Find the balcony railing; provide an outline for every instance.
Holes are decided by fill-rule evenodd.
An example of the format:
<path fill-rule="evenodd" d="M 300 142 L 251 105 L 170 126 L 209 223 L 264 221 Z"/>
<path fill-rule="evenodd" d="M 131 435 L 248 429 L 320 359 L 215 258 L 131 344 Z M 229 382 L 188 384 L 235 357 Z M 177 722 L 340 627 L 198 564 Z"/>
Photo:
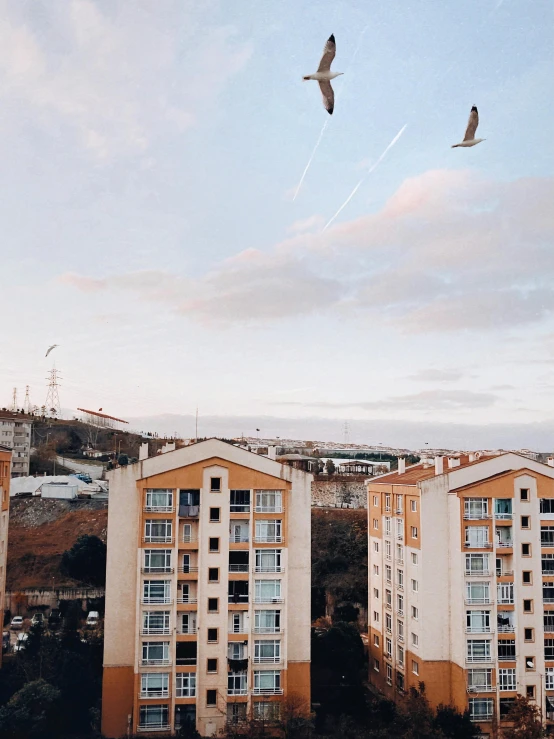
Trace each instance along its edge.
<path fill-rule="evenodd" d="M 143 538 L 143 543 L 173 543 L 173 535 L 145 535 Z"/>
<path fill-rule="evenodd" d="M 483 626 L 466 626 L 466 634 L 476 634 L 491 633 L 495 633 L 488 624 Z"/>
<path fill-rule="evenodd" d="M 497 628 L 498 633 L 513 633 L 515 630 L 515 626 L 512 624 L 509 624 L 505 625 L 498 625 Z"/>
<path fill-rule="evenodd" d="M 404 636 L 402 634 L 398 634 L 397 639 L 398 641 L 403 642 L 404 642 Z"/>
<path fill-rule="evenodd" d="M 497 601 L 498 605 L 513 605 L 515 602 L 513 596 L 511 597 L 499 597 Z M 554 602 L 554 598 L 553 601 L 551 602 Z"/>
<path fill-rule="evenodd" d="M 197 657 L 177 657 L 176 660 L 176 665 L 183 666 L 187 666 L 196 665 L 197 663 Z"/>
<path fill-rule="evenodd" d="M 167 567 L 163 566 L 161 567 L 150 566 L 144 567 L 141 570 L 143 574 L 173 574 L 174 570 L 172 567 Z"/>
<path fill-rule="evenodd" d="M 247 686 L 243 686 L 245 687 L 232 688 L 228 688 L 227 693 L 230 696 L 242 695 L 246 695 L 248 694 L 248 690 Z"/>
<path fill-rule="evenodd" d="M 254 541 L 256 543 L 283 543 L 283 537 L 279 535 L 262 535 L 260 536 L 255 536 Z"/>
<path fill-rule="evenodd" d="M 498 660 L 499 662 L 512 661 L 516 662 L 516 656 L 515 654 L 509 655 L 502 655 L 498 654 Z"/>
<path fill-rule="evenodd" d="M 492 720 L 494 714 L 493 711 L 488 711 L 477 714 L 470 714 L 470 721 L 475 722 L 487 722 Z"/>
<path fill-rule="evenodd" d="M 396 538 L 399 540 L 403 540 L 404 536 L 404 534 L 402 533 L 397 533 Z"/>
<path fill-rule="evenodd" d="M 182 574 L 198 573 L 198 567 L 196 566 L 192 566 L 184 565 L 186 566 L 181 566 L 178 568 L 178 572 Z"/>
<path fill-rule="evenodd" d="M 489 684 L 485 684 L 481 685 L 468 685 L 467 690 L 468 693 L 493 692 L 496 692 L 496 688 Z"/>
<path fill-rule="evenodd" d="M 265 506 L 261 506 L 255 505 L 255 513 L 282 513 L 285 511 L 285 507 L 283 505 Z"/>
<path fill-rule="evenodd" d="M 171 664 L 171 660 L 168 658 L 164 659 L 141 659 L 141 666 L 168 666 Z"/>
<path fill-rule="evenodd" d="M 490 570 L 483 570 L 479 571 L 475 570 L 467 570 L 466 568 L 465 572 L 465 576 L 471 576 L 490 577 L 492 573 L 491 572 Z"/>
<path fill-rule="evenodd" d="M 191 688 L 186 689 L 182 688 L 176 688 L 175 698 L 192 698 L 196 697 L 196 690 Z M 176 723 L 175 728 L 176 733 L 180 729 L 180 725 Z"/>
<path fill-rule="evenodd" d="M 492 518 L 492 514 L 485 512 L 475 512 L 469 513 L 465 512 L 463 516 L 464 520 L 488 520 Z"/>
<path fill-rule="evenodd" d="M 509 548 L 513 547 L 513 540 L 507 540 L 503 541 L 497 541 L 496 545 L 498 549 L 499 548 Z"/>
<path fill-rule="evenodd" d="M 245 513 L 250 513 L 251 508 L 250 504 L 235 504 L 231 503 L 230 506 L 230 512 L 233 513 L 238 513 L 236 512 Z"/>
<path fill-rule="evenodd" d="M 137 732 L 154 732 L 169 731 L 171 727 L 168 723 L 154 723 L 156 724 L 148 723 L 150 724 L 137 725 Z"/>
<path fill-rule="evenodd" d="M 254 600 L 254 604 L 263 604 L 282 603 L 284 602 L 284 598 L 276 596 L 275 597 L 257 596 Z"/>
<path fill-rule="evenodd" d="M 493 657 L 490 655 L 466 655 L 466 663 L 479 663 L 477 662 L 489 663 L 493 661 Z"/>
<path fill-rule="evenodd" d="M 513 570 L 503 570 L 505 571 L 500 570 L 496 570 L 496 576 L 499 577 L 513 576 Z"/>
<path fill-rule="evenodd" d="M 496 520 L 512 520 L 513 518 L 513 513 L 503 513 L 495 512 L 494 516 Z"/>
<path fill-rule="evenodd" d="M 173 603 L 172 597 L 148 596 L 143 596 L 141 603 L 146 605 L 157 604 L 169 605 Z"/>
<path fill-rule="evenodd" d="M 249 594 L 228 594 L 228 604 L 249 604 Z"/>
<path fill-rule="evenodd" d="M 229 539 L 230 543 L 248 543 L 249 541 L 249 536 L 247 535 L 231 535 Z"/>
<path fill-rule="evenodd" d="M 169 513 L 173 513 L 175 510 L 174 506 L 167 506 L 145 505 L 143 509 L 144 512 L 152 512 Z"/>
<path fill-rule="evenodd" d="M 397 609 L 396 611 L 397 615 L 402 616 L 404 616 L 404 610 L 402 609 Z"/>
<path fill-rule="evenodd" d="M 169 698 L 169 689 L 164 690 L 154 691 L 140 691 L 138 697 L 141 699 L 152 699 Z"/>
<path fill-rule="evenodd" d="M 487 541 L 476 543 L 478 542 L 473 542 L 465 541 L 464 546 L 470 549 L 488 549 L 492 548 L 492 542 Z"/>
<path fill-rule="evenodd" d="M 186 628 L 181 627 L 177 629 L 177 634 L 180 635 L 192 635 L 197 634 L 197 626 L 193 625 Z"/>
<path fill-rule="evenodd" d="M 489 597 L 473 597 L 471 598 L 465 598 L 465 605 L 493 605 L 493 600 Z"/>
<path fill-rule="evenodd" d="M 285 571 L 284 566 L 276 565 L 263 565 L 259 566 L 254 566 L 254 573 L 281 573 Z"/>
<path fill-rule="evenodd" d="M 255 687 L 252 692 L 253 695 L 283 695 L 283 689 L 278 687 L 266 688 Z"/>
<path fill-rule="evenodd" d="M 166 636 L 171 634 L 171 629 L 168 627 L 143 627 L 141 630 L 141 635 L 146 636 L 150 635 L 157 636 Z"/>
<path fill-rule="evenodd" d="M 404 591 L 404 587 L 403 583 L 398 582 L 396 586 L 398 590 Z"/>
<path fill-rule="evenodd" d="M 282 661 L 280 655 L 270 657 L 266 657 L 254 656 L 254 660 L 253 660 L 255 664 L 278 664 Z"/>
<path fill-rule="evenodd" d="M 249 569 L 249 566 L 246 562 L 246 564 L 229 564 L 229 572 L 232 573 L 248 573 Z"/>
<path fill-rule="evenodd" d="M 284 630 L 279 626 L 263 626 L 259 627 L 255 627 L 253 631 L 256 634 L 272 634 L 283 633 Z"/>
<path fill-rule="evenodd" d="M 186 543 L 195 543 L 199 540 L 198 539 L 196 535 L 190 534 L 192 535 L 182 535 L 181 542 Z"/>
<path fill-rule="evenodd" d="M 189 596 L 178 596 L 176 600 L 177 605 L 178 604 L 194 604 L 198 603 L 197 598 Z"/>

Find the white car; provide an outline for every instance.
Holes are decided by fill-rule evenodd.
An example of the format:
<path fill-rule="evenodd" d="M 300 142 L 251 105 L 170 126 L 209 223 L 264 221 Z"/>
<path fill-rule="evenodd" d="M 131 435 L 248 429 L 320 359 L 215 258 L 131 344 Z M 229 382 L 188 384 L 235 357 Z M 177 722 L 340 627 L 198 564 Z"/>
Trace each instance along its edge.
<path fill-rule="evenodd" d="M 26 633 L 22 633 L 18 634 L 16 643 L 14 646 L 14 652 L 18 652 L 24 650 L 28 639 L 28 634 Z"/>
<path fill-rule="evenodd" d="M 95 611 L 90 611 L 87 618 L 86 623 L 86 625 L 90 627 L 98 625 L 99 619 L 99 612 Z"/>
<path fill-rule="evenodd" d="M 12 619 L 10 628 L 13 630 L 17 629 L 21 629 L 23 626 L 23 617 L 19 616 L 16 616 Z"/>

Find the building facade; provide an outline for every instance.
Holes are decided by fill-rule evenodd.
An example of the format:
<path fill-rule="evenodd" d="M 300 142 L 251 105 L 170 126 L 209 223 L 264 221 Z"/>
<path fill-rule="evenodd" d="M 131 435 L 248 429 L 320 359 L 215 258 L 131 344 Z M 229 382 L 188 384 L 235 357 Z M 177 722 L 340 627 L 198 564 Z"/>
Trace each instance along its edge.
<path fill-rule="evenodd" d="M 485 738 L 501 737 L 503 724 L 517 694 L 526 696 L 540 708 L 546 725 L 554 727 L 554 468 L 511 452 L 494 457 L 441 459 L 406 468 L 400 459 L 398 471 L 368 482 L 369 569 L 370 681 L 393 701 L 423 682 L 431 705 L 451 704 L 461 711 L 468 710 Z"/>
<path fill-rule="evenodd" d="M 238 722 L 243 718 L 277 719 L 286 698 L 295 695 L 310 707 L 310 475 L 213 438 L 114 470 L 110 477 L 102 726 L 103 735 L 116 738 L 130 732 L 169 734 L 186 721 L 194 722 L 201 736 L 215 735 L 228 721 Z"/>
<path fill-rule="evenodd" d="M 0 614 L 4 614 L 5 604 L 6 568 L 7 562 L 8 535 L 9 515 L 10 481 L 12 451 L 6 446 L 0 444 Z M 0 665 L 2 657 L 0 652 Z"/>
<path fill-rule="evenodd" d="M 13 451 L 12 458 L 12 477 L 28 476 L 30 467 L 30 454 L 32 421 L 18 413 L 4 412 L 0 416 L 0 444 L 9 448 Z"/>

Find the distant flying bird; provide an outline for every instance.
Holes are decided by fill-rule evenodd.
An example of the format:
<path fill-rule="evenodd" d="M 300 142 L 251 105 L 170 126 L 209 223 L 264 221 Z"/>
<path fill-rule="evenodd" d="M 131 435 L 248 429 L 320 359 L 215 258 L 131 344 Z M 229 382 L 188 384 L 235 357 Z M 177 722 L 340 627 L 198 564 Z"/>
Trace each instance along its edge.
<path fill-rule="evenodd" d="M 485 140 L 480 138 L 475 138 L 475 134 L 479 123 L 479 119 L 477 107 L 473 106 L 471 110 L 466 131 L 462 142 L 452 146 L 451 148 L 462 147 L 471 147 Z"/>
<path fill-rule="evenodd" d="M 104 409 L 101 408 L 99 408 L 99 412 L 100 412 Z"/>
<path fill-rule="evenodd" d="M 341 73 L 331 72 L 330 68 L 336 53 L 336 45 L 333 33 L 327 41 L 316 73 L 302 77 L 305 80 L 315 80 L 319 82 L 320 89 L 322 94 L 324 106 L 328 113 L 332 115 L 334 108 L 334 91 L 329 81 L 343 74 Z"/>
<path fill-rule="evenodd" d="M 54 349 L 60 345 L 58 345 L 54 344 L 49 347 L 45 355 L 45 357 L 48 357 L 49 353 Z"/>

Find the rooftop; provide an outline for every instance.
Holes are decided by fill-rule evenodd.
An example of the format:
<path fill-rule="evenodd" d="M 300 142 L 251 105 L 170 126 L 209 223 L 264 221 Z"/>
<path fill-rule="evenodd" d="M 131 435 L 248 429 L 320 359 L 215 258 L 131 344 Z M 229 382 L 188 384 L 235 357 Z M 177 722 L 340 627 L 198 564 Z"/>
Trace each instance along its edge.
<path fill-rule="evenodd" d="M 400 474 L 396 471 L 386 474 L 371 480 L 372 485 L 373 484 L 415 485 L 419 482 L 436 476 L 434 459 L 429 459 L 426 464 L 422 462 L 412 466 L 408 467 L 404 473 Z M 463 455 L 455 459 L 460 462 L 454 467 L 450 468 L 448 465 L 448 458 L 443 457 L 443 474 L 479 463 L 491 458 L 491 456 L 481 456 L 477 459 L 470 459 L 470 455 Z"/>

